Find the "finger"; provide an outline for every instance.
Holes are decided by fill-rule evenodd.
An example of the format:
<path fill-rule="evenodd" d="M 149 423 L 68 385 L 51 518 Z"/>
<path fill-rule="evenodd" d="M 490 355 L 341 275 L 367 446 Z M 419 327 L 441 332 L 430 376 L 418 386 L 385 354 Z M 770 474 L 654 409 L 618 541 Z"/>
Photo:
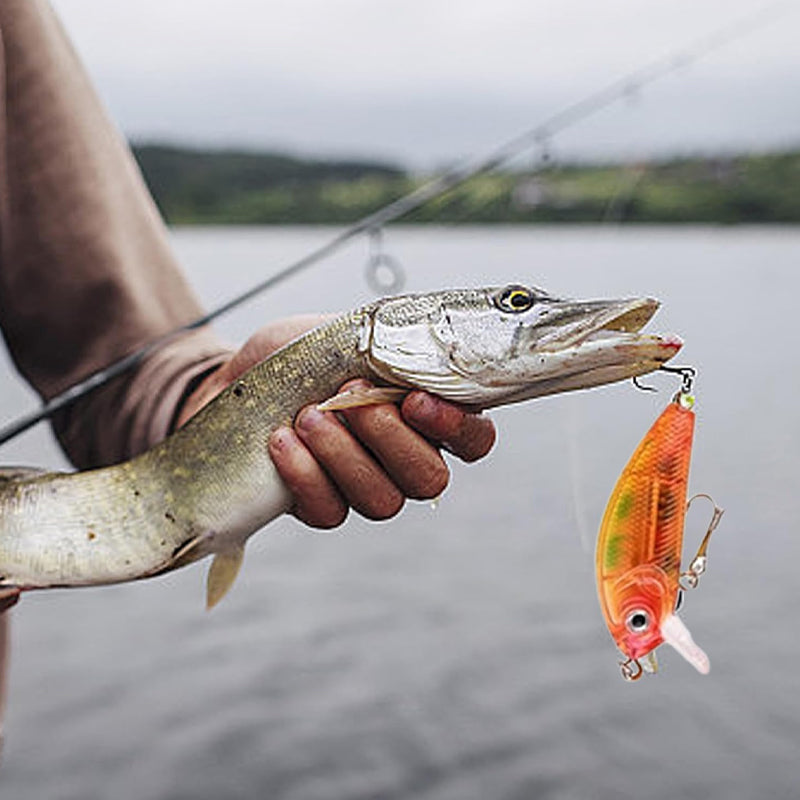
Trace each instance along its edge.
<path fill-rule="evenodd" d="M 385 519 L 395 515 L 403 506 L 404 496 L 400 490 L 390 479 L 381 467 L 336 417 L 333 413 L 318 411 L 314 406 L 309 406 L 301 411 L 296 424 L 298 435 L 320 463 L 349 503 L 361 514 L 372 519 Z"/>
<path fill-rule="evenodd" d="M 343 414 L 350 429 L 379 461 L 392 481 L 406 496 L 416 499 L 427 499 L 437 497 L 446 489 L 449 478 L 449 471 L 437 448 L 430 443 L 427 439 L 405 423 L 396 405 L 383 404 L 346 410 Z M 344 385 L 343 390 L 369 387 L 369 382 L 358 380 Z"/>
<path fill-rule="evenodd" d="M 273 433 L 269 441 L 269 454 L 283 480 L 294 497 L 293 512 L 297 518 L 309 525 L 321 528 L 330 528 L 341 524 L 347 516 L 348 507 L 332 482 L 314 457 L 299 439 L 293 430 L 287 427 L 281 427 Z"/>
<path fill-rule="evenodd" d="M 433 441 L 438 442 L 449 451 L 464 461 L 471 462 L 480 459 L 490 451 L 496 439 L 496 433 L 492 420 L 481 415 L 467 412 L 457 406 L 424 392 L 414 391 L 407 396 L 401 407 L 402 418 L 424 436 Z"/>

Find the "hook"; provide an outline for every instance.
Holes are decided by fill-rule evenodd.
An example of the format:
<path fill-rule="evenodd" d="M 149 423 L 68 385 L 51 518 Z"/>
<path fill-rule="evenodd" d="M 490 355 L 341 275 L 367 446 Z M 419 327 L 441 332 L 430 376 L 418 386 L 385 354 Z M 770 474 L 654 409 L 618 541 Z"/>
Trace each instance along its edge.
<path fill-rule="evenodd" d="M 658 391 L 656 387 L 644 385 L 639 382 L 639 376 L 633 376 L 631 379 L 634 386 L 638 389 L 642 391 L 651 392 L 656 392 Z"/>
<path fill-rule="evenodd" d="M 644 658 L 644 662 L 640 662 L 645 672 L 649 674 L 657 674 L 659 671 L 659 666 L 655 648 L 646 654 Z"/>
<path fill-rule="evenodd" d="M 623 678 L 629 682 L 634 682 L 638 680 L 642 677 L 644 671 L 639 661 L 630 657 L 625 662 L 619 662 L 620 670 Z"/>
<path fill-rule="evenodd" d="M 680 394 L 690 395 L 693 385 L 694 379 L 698 371 L 694 367 L 688 366 L 671 366 L 661 365 L 658 370 L 679 375 L 682 377 L 682 382 Z"/>
<path fill-rule="evenodd" d="M 707 550 L 711 534 L 717 527 L 725 510 L 718 506 L 710 495 L 703 493 L 698 493 L 690 498 L 687 504 L 687 512 L 693 501 L 700 497 L 707 499 L 712 503 L 714 509 L 710 523 L 695 556 L 691 562 L 688 569 L 680 575 L 679 580 L 681 586 L 685 589 L 693 589 L 698 585 L 699 579 L 706 571 L 708 558 Z"/>
<path fill-rule="evenodd" d="M 693 384 L 697 371 L 694 367 L 688 366 L 682 366 L 676 367 L 662 365 L 657 370 L 680 375 L 682 378 L 682 382 L 680 391 L 676 397 L 680 397 L 680 395 L 690 395 Z M 639 376 L 634 376 L 631 380 L 636 388 L 642 391 L 657 392 L 657 388 L 640 383 Z"/>

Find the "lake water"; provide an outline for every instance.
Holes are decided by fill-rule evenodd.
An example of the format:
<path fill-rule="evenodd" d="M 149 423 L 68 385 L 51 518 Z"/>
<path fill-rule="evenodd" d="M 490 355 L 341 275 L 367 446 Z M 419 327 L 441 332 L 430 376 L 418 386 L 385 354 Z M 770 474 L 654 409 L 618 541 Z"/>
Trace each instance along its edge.
<path fill-rule="evenodd" d="M 238 585 L 213 613 L 203 611 L 204 564 L 136 585 L 31 594 L 15 610 L 10 703 L 0 797 L 19 800 L 116 798 L 122 800 L 257 798 L 276 800 L 437 800 L 783 798 L 800 796 L 800 692 L 798 627 L 800 534 L 800 434 L 798 349 L 800 229 L 713 228 L 407 228 L 388 231 L 386 248 L 406 266 L 409 290 L 522 281 L 578 297 L 655 295 L 665 303 L 650 328 L 681 333 L 687 343 L 680 361 L 698 366 L 698 420 L 690 490 L 710 492 L 727 513 L 711 544 L 709 573 L 686 601 L 682 616 L 712 660 L 712 674 L 703 678 L 673 652 L 663 652 L 661 674 L 629 685 L 619 677 L 616 652 L 598 611 L 593 575 L 593 540 L 610 490 L 635 445 L 677 387 L 661 377 L 659 395 L 637 392 L 629 383 L 496 410 L 500 439 L 491 457 L 469 468 L 455 463 L 453 482 L 437 508 L 410 503 L 396 520 L 375 525 L 354 517 L 338 532 L 313 533 L 291 519 L 279 520 L 253 539 Z M 202 299 L 213 306 L 328 239 L 330 229 L 179 230 L 174 243 Z M 298 311 L 347 308 L 372 297 L 363 279 L 366 244 L 360 241 L 231 316 L 219 328 L 235 342 L 277 315 Z M 63 464 L 45 429 L 27 434 L 3 450 L 4 463 Z M 6 420 L 35 402 L 6 367 L 0 411 Z M 686 548 L 694 550 L 706 526 L 708 508 L 697 505 L 688 518 Z"/>

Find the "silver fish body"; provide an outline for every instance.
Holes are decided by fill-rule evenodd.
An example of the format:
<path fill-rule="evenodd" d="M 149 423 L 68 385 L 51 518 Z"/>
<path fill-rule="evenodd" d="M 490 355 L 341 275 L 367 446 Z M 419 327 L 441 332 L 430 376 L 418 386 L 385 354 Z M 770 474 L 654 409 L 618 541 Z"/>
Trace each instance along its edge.
<path fill-rule="evenodd" d="M 638 333 L 659 306 L 653 299 L 578 302 L 554 298 L 542 290 L 516 286 L 448 291 L 383 299 L 342 316 L 298 338 L 246 373 L 168 439 L 140 456 L 118 465 L 79 473 L 8 474 L 0 479 L 0 587 L 25 589 L 103 584 L 139 579 L 179 567 L 210 554 L 217 554 L 208 589 L 218 599 L 234 578 L 246 538 L 290 507 L 291 498 L 268 455 L 267 442 L 275 428 L 291 422 L 302 406 L 331 398 L 346 380 L 360 376 L 384 385 L 423 389 L 476 410 L 548 394 L 594 386 L 651 372 L 672 357 L 681 346 L 680 340 Z"/>

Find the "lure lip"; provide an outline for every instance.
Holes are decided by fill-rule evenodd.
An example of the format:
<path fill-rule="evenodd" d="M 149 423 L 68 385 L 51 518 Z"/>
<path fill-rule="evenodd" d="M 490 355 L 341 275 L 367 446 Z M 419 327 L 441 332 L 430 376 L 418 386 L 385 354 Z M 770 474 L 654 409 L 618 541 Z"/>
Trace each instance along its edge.
<path fill-rule="evenodd" d="M 710 670 L 710 661 L 707 655 L 694 641 L 690 632 L 683 621 L 675 614 L 670 614 L 662 622 L 660 626 L 661 635 L 666 643 L 670 645 L 679 652 L 681 656 L 699 671 L 702 675 L 707 675 Z"/>

